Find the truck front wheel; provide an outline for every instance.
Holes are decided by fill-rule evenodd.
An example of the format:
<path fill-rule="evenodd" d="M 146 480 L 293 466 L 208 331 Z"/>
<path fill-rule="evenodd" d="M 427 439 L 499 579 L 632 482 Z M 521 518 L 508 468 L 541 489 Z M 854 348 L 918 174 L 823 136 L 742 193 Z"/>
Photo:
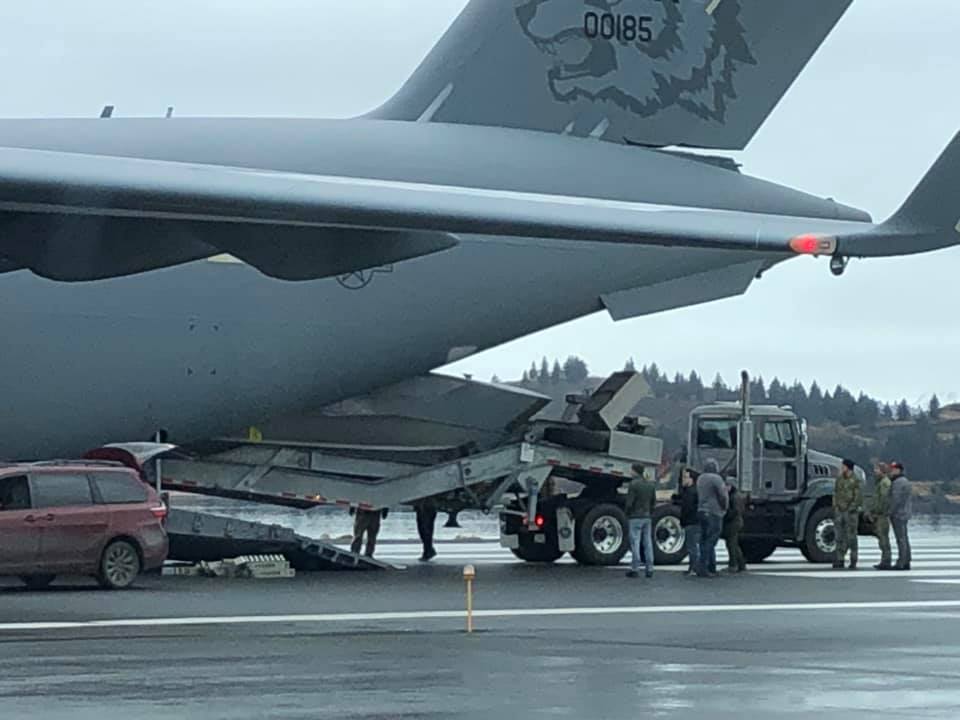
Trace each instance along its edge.
<path fill-rule="evenodd" d="M 807 522 L 801 552 L 809 562 L 822 564 L 833 562 L 836 550 L 836 540 L 832 506 L 818 508 L 812 513 Z"/>
<path fill-rule="evenodd" d="M 676 565 L 681 563 L 687 555 L 685 544 L 685 533 L 680 521 L 680 509 L 672 505 L 663 505 L 655 509 L 652 517 L 654 554 L 655 565 Z"/>
<path fill-rule="evenodd" d="M 617 565 L 629 548 L 628 530 L 629 526 L 625 513 L 619 506 L 604 502 L 589 509 L 576 521 L 576 539 L 573 557 L 580 563 L 586 565 Z"/>

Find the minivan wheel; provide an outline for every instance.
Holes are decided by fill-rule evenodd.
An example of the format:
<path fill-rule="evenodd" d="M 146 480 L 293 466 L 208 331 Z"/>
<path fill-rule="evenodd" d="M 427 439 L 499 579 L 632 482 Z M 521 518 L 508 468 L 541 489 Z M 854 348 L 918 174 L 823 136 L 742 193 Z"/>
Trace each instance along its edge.
<path fill-rule="evenodd" d="M 141 570 L 141 564 L 138 552 L 132 544 L 123 540 L 116 540 L 106 547 L 101 558 L 99 571 L 97 578 L 102 587 L 109 589 L 123 589 L 132 585 Z"/>
<path fill-rule="evenodd" d="M 50 585 L 56 576 L 53 574 L 35 574 L 33 575 L 24 575 L 20 578 L 29 589 L 34 590 L 43 589 Z"/>

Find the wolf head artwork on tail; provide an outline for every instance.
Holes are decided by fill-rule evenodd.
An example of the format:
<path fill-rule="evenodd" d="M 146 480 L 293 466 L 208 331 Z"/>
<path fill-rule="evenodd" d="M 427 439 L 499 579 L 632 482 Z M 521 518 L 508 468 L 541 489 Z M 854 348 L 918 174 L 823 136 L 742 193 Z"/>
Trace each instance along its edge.
<path fill-rule="evenodd" d="M 710 14 L 695 0 L 652 2 L 648 0 L 595 0 L 587 11 L 582 0 L 524 0 L 515 11 L 526 37 L 552 61 L 545 75 L 552 95 L 559 101 L 573 101 L 581 98 L 594 102 L 609 102 L 641 117 L 649 117 L 670 106 L 679 106 L 703 119 L 723 122 L 728 101 L 736 97 L 736 75 L 742 64 L 756 65 L 740 21 L 740 0 L 719 3 Z M 703 11 L 693 11 L 698 4 Z"/>
<path fill-rule="evenodd" d="M 654 146 L 679 145 L 731 149 L 745 146 L 853 0 L 826 0 L 812 4 L 790 0 L 472 0 L 403 88 L 370 117 L 523 128 Z"/>

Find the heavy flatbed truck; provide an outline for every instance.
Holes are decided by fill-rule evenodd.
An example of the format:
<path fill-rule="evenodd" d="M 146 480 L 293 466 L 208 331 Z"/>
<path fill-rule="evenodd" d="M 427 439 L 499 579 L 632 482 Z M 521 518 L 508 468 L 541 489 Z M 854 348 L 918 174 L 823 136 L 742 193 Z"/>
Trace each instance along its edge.
<path fill-rule="evenodd" d="M 616 565 L 628 549 L 628 524 L 622 507 L 628 481 L 642 471 L 652 476 L 662 464 L 662 440 L 646 434 L 651 422 L 628 414 L 649 389 L 640 374 L 625 372 L 613 374 L 589 396 L 570 396 L 562 421 L 530 420 L 513 426 L 502 442 L 480 453 L 469 448 L 405 448 L 322 443 L 231 440 L 208 446 L 206 452 L 187 457 L 174 455 L 163 460 L 163 488 L 306 508 L 330 505 L 371 510 L 409 505 L 430 497 L 443 509 L 473 509 L 500 514 L 500 542 L 518 557 L 529 562 L 551 562 L 568 553 L 583 565 Z M 831 508 L 833 484 L 841 459 L 808 449 L 806 423 L 787 407 L 751 406 L 745 379 L 741 402 L 704 405 L 690 413 L 686 463 L 699 468 L 707 457 L 714 457 L 748 500 L 742 544 L 749 563 L 762 561 L 778 547 L 798 547 L 810 562 L 831 561 L 835 543 Z M 679 564 L 686 555 L 678 507 L 667 502 L 657 507 L 653 520 L 657 564 Z M 754 438 L 752 443 L 737 442 L 744 437 Z M 868 493 L 872 490 L 858 467 Z"/>

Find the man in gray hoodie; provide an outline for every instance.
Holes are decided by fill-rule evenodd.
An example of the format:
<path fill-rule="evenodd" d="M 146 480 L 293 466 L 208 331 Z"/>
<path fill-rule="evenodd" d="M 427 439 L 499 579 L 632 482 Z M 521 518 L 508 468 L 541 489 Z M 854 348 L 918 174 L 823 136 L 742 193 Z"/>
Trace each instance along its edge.
<path fill-rule="evenodd" d="M 898 462 L 888 464 L 892 481 L 890 492 L 890 521 L 894 531 L 898 552 L 897 561 L 893 567 L 894 570 L 910 570 L 911 558 L 911 551 L 908 533 L 908 523 L 912 513 L 912 490 L 911 483 L 905 475 L 903 465 Z"/>
<path fill-rule="evenodd" d="M 720 469 L 716 460 L 710 458 L 705 461 L 703 471 L 697 481 L 698 508 L 701 530 L 701 547 L 700 545 L 698 577 L 716 576 L 716 545 L 721 535 L 724 516 L 728 508 L 729 498 L 724 482 L 719 473 Z"/>

